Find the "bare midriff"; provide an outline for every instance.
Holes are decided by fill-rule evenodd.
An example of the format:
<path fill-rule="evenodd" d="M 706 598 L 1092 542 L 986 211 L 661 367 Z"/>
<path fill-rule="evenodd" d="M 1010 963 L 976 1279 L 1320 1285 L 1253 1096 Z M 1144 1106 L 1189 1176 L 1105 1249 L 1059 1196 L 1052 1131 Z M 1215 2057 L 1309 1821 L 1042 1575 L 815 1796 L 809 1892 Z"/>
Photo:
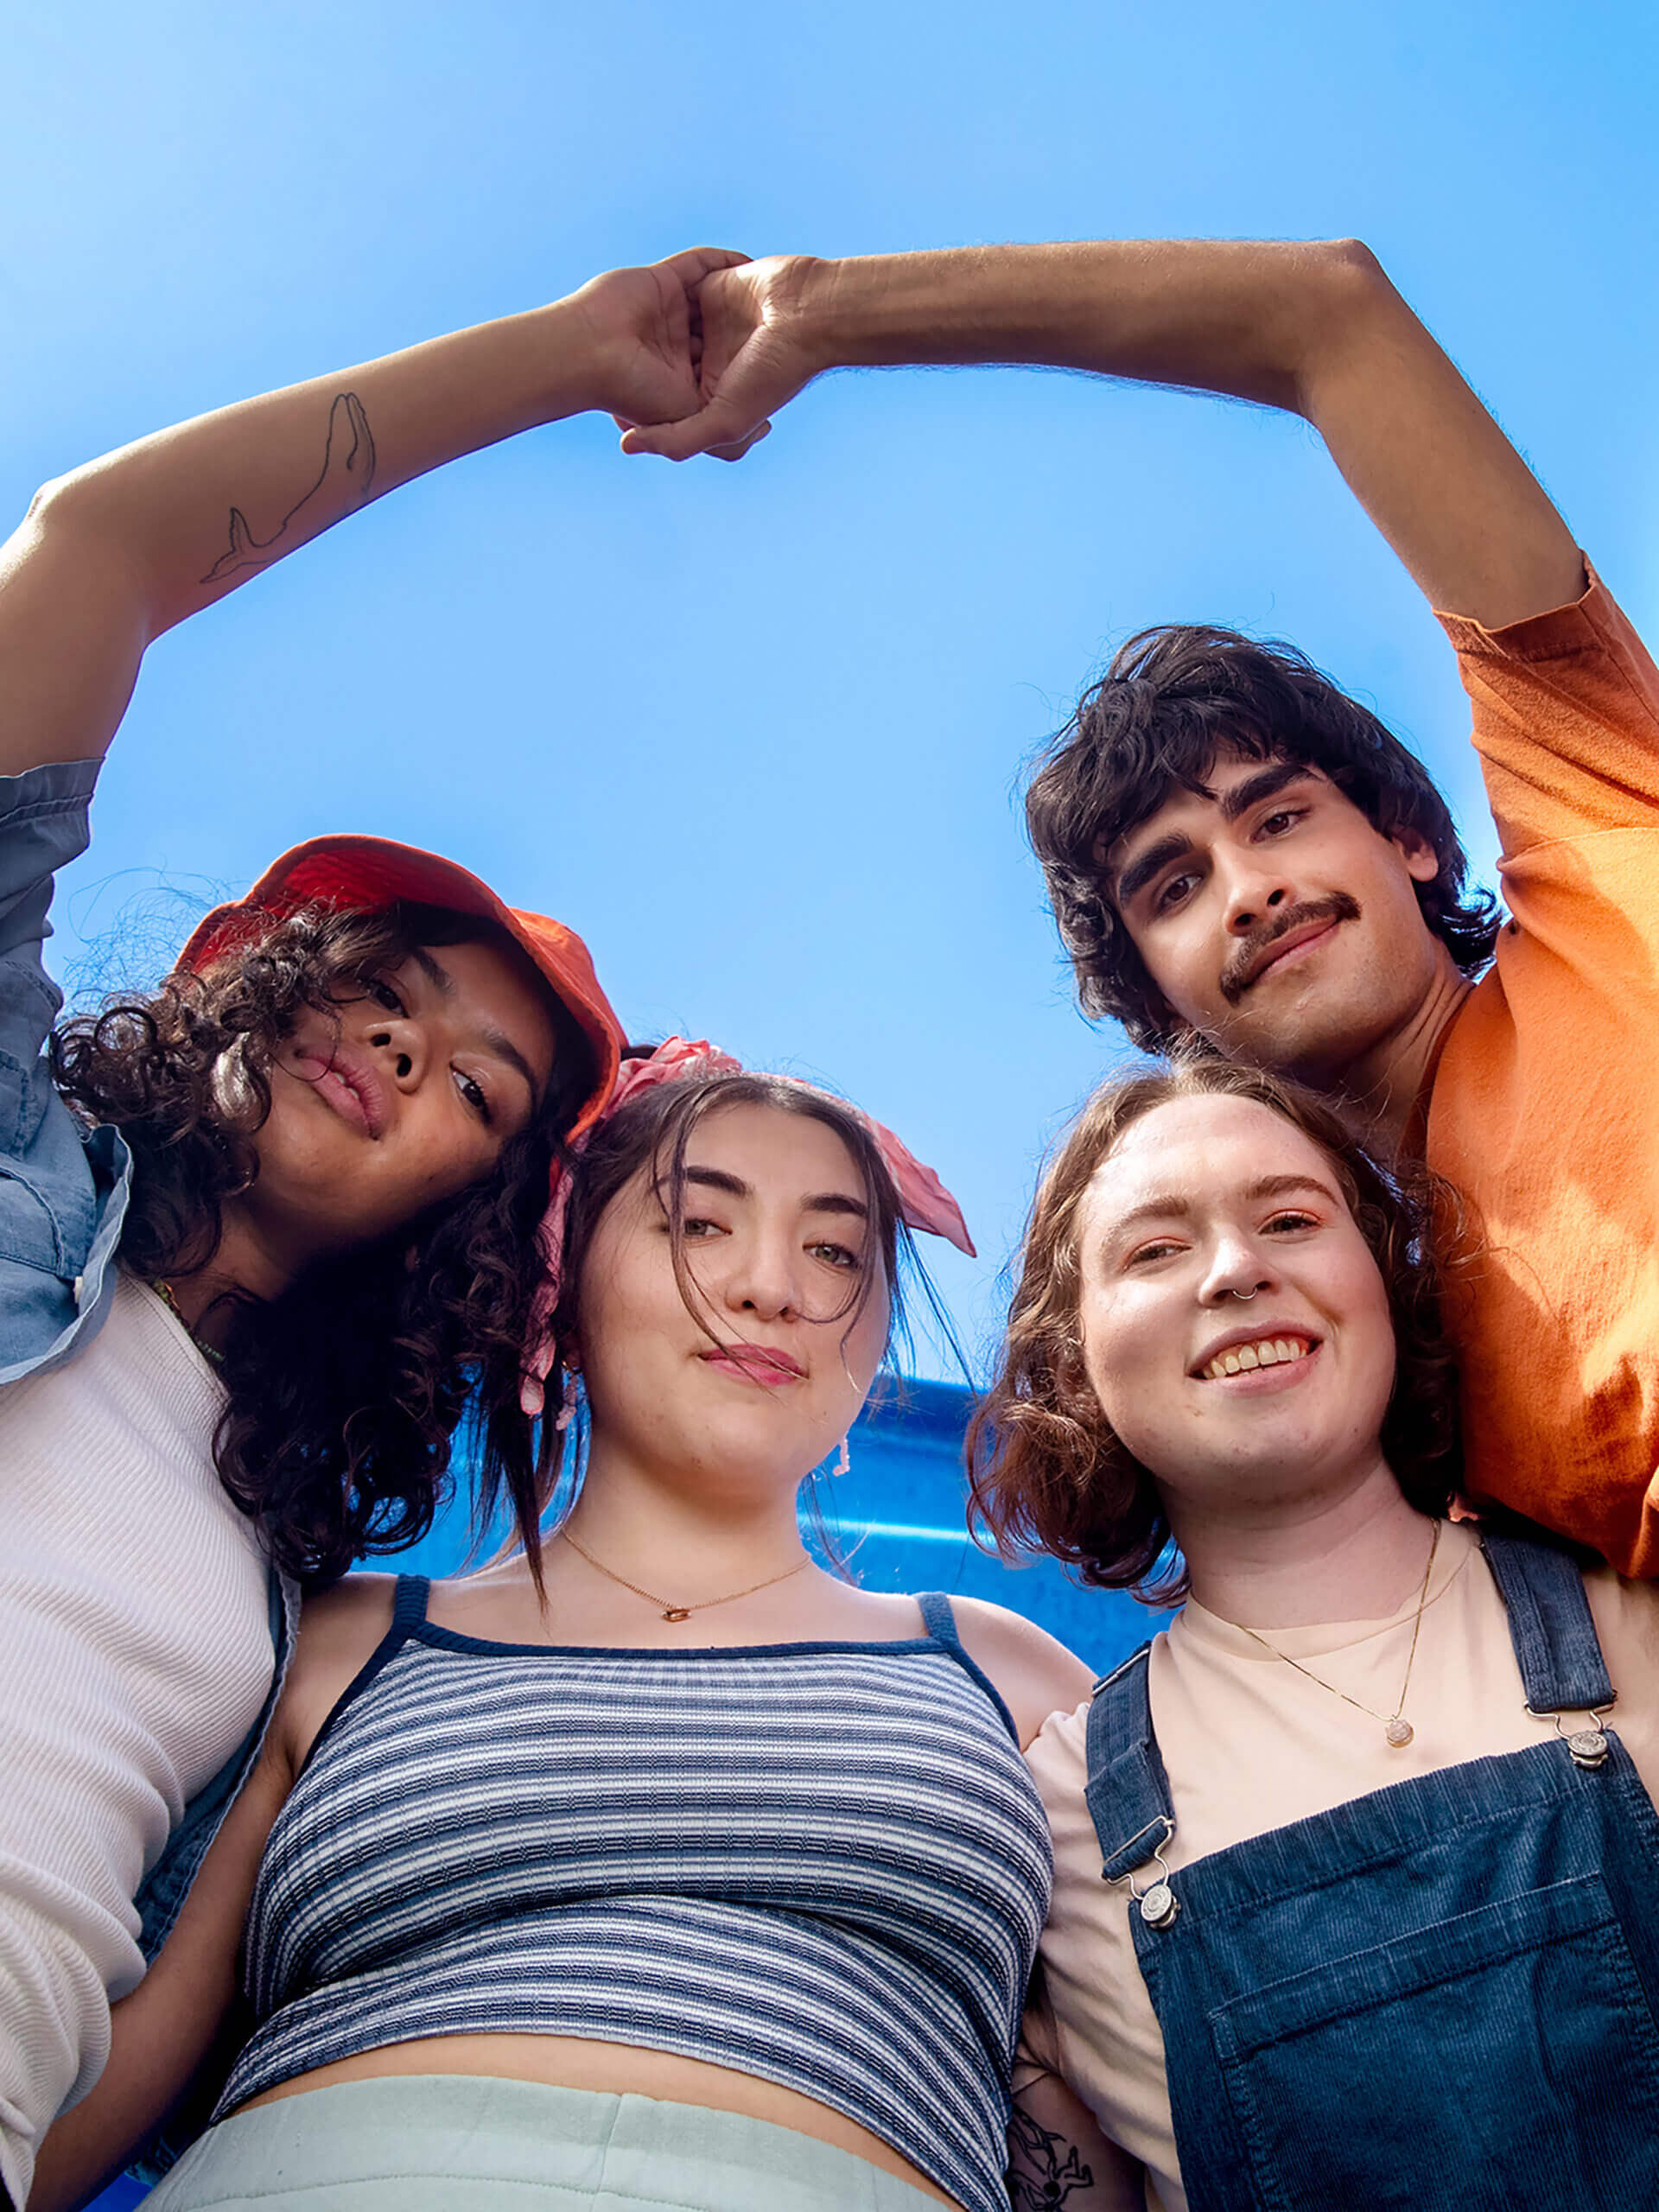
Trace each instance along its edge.
<path fill-rule="evenodd" d="M 404 2042 L 365 2052 L 304 2073 L 249 2100 L 238 2109 L 246 2111 L 312 2090 L 363 2080 L 409 2075 L 480 2075 L 610 2094 L 634 2094 L 664 2101 L 727 2111 L 798 2132 L 851 2153 L 906 2183 L 938 2203 L 955 2207 L 957 2202 L 877 2135 L 823 2103 L 763 2078 L 676 2054 L 589 2039 L 556 2036 L 474 2034 Z"/>

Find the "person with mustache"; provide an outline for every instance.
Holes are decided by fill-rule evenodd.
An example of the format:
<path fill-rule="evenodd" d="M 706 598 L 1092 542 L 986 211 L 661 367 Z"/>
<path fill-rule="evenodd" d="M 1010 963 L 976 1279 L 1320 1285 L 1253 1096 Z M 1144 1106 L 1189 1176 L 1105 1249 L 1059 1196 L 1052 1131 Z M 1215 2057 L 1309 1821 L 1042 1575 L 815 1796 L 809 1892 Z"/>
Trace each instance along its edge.
<path fill-rule="evenodd" d="M 1451 811 L 1425 769 L 1380 721 L 1294 650 L 1205 625 L 1169 625 L 1131 639 L 1055 741 L 1029 789 L 1027 816 L 1086 1013 L 1116 1019 L 1148 1051 L 1185 1039 L 1311 1084 L 1359 1113 L 1376 1144 L 1449 1177 L 1484 1231 L 1484 1259 L 1450 1287 L 1448 1312 L 1463 1370 L 1471 1488 L 1592 1545 L 1626 1573 L 1659 1575 L 1659 1119 L 1648 1062 L 1659 1024 L 1659 671 L 1522 459 L 1363 245 L 1157 240 L 1007 246 L 830 261 L 779 257 L 715 272 L 701 285 L 702 410 L 675 425 L 632 431 L 628 448 L 675 458 L 742 447 L 817 373 L 840 365 L 1026 362 L 1228 396 L 1302 415 L 1429 601 L 1456 652 L 1501 842 L 1505 916 L 1468 883 Z"/>
<path fill-rule="evenodd" d="M 483 1570 L 442 1582 L 354 1574 L 311 1606 L 268 1745 L 154 1969 L 116 2012 L 111 2064 L 45 2145 L 30 2212 L 67 2212 L 168 2107 L 242 1985 L 251 2030 L 207 2131 L 160 2183 L 154 2212 L 230 2212 L 272 2201 L 450 2212 L 512 2203 L 532 2212 L 1002 2211 L 1012 2064 L 1050 1880 L 1050 1835 L 1021 1748 L 1087 1692 L 1090 1671 L 1035 1625 L 982 1601 L 869 1592 L 807 1551 L 797 1500 L 811 1471 L 836 1457 L 892 1342 L 912 1229 L 972 1248 L 954 1200 L 892 1134 L 823 1092 L 677 1039 L 629 1060 L 548 1216 L 551 1274 L 529 1366 L 561 1381 L 556 1511 Z"/>

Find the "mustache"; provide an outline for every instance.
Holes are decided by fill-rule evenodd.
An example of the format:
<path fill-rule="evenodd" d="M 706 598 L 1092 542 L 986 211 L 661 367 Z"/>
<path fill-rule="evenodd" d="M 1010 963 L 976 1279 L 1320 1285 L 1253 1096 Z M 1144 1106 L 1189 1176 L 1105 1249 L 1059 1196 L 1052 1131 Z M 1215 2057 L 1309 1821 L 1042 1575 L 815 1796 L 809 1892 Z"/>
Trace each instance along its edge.
<path fill-rule="evenodd" d="M 1338 892 L 1326 898 L 1300 903 L 1275 915 L 1271 922 L 1251 931 L 1240 943 L 1224 966 L 1219 979 L 1220 992 L 1230 1006 L 1236 1006 L 1249 987 L 1258 967 L 1273 945 L 1292 932 L 1316 923 L 1357 920 L 1361 913 L 1357 902 L 1348 893 Z"/>

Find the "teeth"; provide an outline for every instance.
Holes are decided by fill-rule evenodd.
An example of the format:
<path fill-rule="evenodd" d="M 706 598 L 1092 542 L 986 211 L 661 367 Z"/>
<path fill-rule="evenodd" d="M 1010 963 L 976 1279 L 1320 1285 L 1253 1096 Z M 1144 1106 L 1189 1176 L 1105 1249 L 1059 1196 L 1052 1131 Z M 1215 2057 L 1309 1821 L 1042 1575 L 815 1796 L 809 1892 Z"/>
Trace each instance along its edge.
<path fill-rule="evenodd" d="M 1233 1348 L 1216 1356 L 1204 1370 L 1204 1379 L 1220 1379 L 1258 1368 L 1291 1361 L 1305 1355 L 1309 1346 L 1306 1341 L 1297 1337 L 1261 1340 Z"/>

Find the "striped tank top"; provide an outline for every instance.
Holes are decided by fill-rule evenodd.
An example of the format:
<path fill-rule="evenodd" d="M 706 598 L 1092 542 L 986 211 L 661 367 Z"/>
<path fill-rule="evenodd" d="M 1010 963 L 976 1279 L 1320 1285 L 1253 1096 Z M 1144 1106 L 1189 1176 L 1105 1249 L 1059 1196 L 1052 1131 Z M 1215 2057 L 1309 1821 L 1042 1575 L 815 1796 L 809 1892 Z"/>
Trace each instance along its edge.
<path fill-rule="evenodd" d="M 214 2115 L 315 2067 L 411 2037 L 489 2032 L 577 2036 L 673 2052 L 775 2082 L 839 2111 L 883 2139 L 970 2212 L 1001 2212 L 1010 2075 L 1026 1987 L 1048 1904 L 1053 1866 L 1046 1821 L 1003 1701 L 958 1642 L 948 1599 L 921 1598 L 926 1636 L 907 1640 L 665 1650 L 526 1646 L 480 1641 L 430 1624 L 424 1580 L 401 1578 L 391 1629 L 327 1719 L 270 1837 L 248 1919 L 245 1980 L 256 2024 Z"/>

